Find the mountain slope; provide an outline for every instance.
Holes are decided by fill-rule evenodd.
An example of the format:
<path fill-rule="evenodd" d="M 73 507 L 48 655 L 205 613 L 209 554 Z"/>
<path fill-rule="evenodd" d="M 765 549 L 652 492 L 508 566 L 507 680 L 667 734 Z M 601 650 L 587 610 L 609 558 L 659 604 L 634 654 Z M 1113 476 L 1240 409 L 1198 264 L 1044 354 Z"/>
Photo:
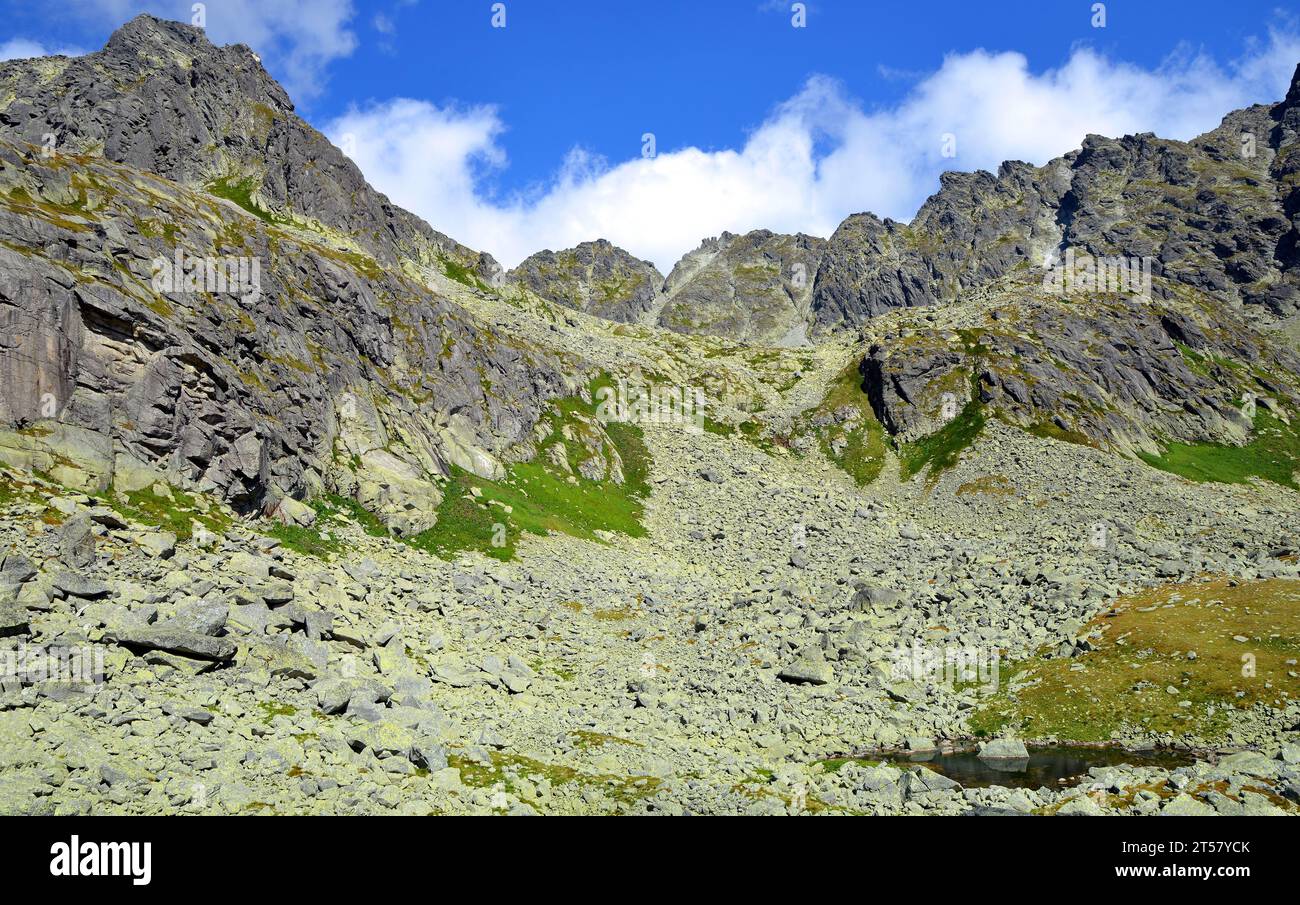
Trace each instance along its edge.
<path fill-rule="evenodd" d="M 215 48 L 194 28 L 140 16 L 115 33 L 105 50 L 82 58 L 8 62 L 0 68 L 0 257 L 0 321 L 5 327 L 0 414 L 15 428 L 0 444 L 8 458 L 59 471 L 86 488 L 149 486 L 159 475 L 219 495 L 241 511 L 284 512 L 287 500 L 338 492 L 381 514 L 393 529 L 411 534 L 431 526 L 450 466 L 491 477 L 533 450 L 532 431 L 548 399 L 566 391 L 556 360 L 545 352 L 501 339 L 445 296 L 465 288 L 441 275 L 443 269 L 469 282 L 463 263 L 479 258 L 390 203 L 364 183 L 355 167 L 301 120 L 246 47 Z M 214 283 L 215 272 L 233 268 L 245 281 L 238 286 Z M 48 130 L 59 140 L 49 155 L 40 136 Z M 254 187 L 232 194 L 232 179 Z"/>
<path fill-rule="evenodd" d="M 194 30 L 141 18 L 86 61 L 26 60 L 0 66 L 0 710 L 0 813 L 981 813 L 1297 813 L 1300 626 L 1296 525 L 1300 523 L 1300 363 L 1281 336 L 1293 246 L 1276 216 L 1293 216 L 1293 103 L 1238 112 L 1201 143 L 1096 139 L 1049 170 L 1008 163 L 998 174 L 952 175 L 912 227 L 854 216 L 829 241 L 757 231 L 704 242 L 652 300 L 601 280 L 650 271 L 607 243 L 587 243 L 573 281 L 538 266 L 497 287 L 489 264 L 385 202 L 286 108 L 247 50 L 211 48 Z M 983 743 L 985 736 L 1130 745 L 1104 764 L 1109 795 L 1096 795 L 1097 770 L 1026 788 L 965 788 L 895 753 Z M 1163 255 L 1148 287 L 1068 284 L 1042 262 L 1123 247 Z M 700 417 L 608 421 L 600 401 L 647 388 L 707 400 Z M 1175 744 L 1177 765 L 1113 766 L 1156 745 Z M 1248 167 L 1230 155 L 1243 127 L 1270 136 Z M 267 141 L 225 104 L 272 107 Z M 48 125 L 64 138 L 50 156 L 35 133 Z M 118 129 L 123 112 L 148 141 Z"/>

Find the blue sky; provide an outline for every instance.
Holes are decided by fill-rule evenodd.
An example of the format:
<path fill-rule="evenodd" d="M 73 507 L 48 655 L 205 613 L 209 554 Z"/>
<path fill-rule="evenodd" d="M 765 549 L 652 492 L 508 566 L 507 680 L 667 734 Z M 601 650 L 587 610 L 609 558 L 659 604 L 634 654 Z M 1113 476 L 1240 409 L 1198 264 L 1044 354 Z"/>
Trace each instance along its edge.
<path fill-rule="evenodd" d="M 942 169 L 991 168 L 1007 156 L 1040 163 L 1075 146 L 1086 132 L 1154 131 L 1183 139 L 1212 126 L 1233 106 L 1279 98 L 1300 55 L 1296 16 L 1270 3 L 1133 0 L 1106 2 L 1103 28 L 1090 0 L 975 2 L 807 2 L 806 27 L 794 28 L 792 3 L 781 0 L 670 2 L 505 0 L 505 28 L 493 27 L 493 3 L 420 0 L 208 0 L 205 25 L 214 42 L 249 42 L 290 90 L 304 115 L 344 147 L 377 186 L 443 230 L 512 264 L 528 252 L 604 235 L 665 268 L 706 235 L 758 227 L 829 234 L 841 217 L 864 208 L 905 220 L 932 190 Z M 0 55 L 99 48 L 115 26 L 140 10 L 189 21 L 191 0 L 72 0 L 50 17 L 48 2 L 1 0 Z M 645 133 L 654 134 L 655 157 L 643 155 Z"/>

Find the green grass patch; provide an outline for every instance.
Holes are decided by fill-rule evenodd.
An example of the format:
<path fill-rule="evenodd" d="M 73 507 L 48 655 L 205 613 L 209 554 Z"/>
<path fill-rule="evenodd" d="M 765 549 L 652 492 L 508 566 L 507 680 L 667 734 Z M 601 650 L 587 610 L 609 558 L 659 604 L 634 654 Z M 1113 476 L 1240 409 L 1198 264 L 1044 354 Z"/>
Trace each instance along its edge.
<path fill-rule="evenodd" d="M 1064 429 L 1052 421 L 1044 420 L 1033 423 L 1025 429 L 1029 434 L 1044 439 L 1049 439 L 1084 446 L 1096 447 L 1096 442 L 1082 432 Z"/>
<path fill-rule="evenodd" d="M 569 733 L 575 747 L 582 750 L 597 748 L 610 744 L 638 747 L 644 747 L 638 742 L 617 736 L 585 730 L 576 730 Z"/>
<path fill-rule="evenodd" d="M 444 558 L 462 551 L 474 550 L 504 561 L 513 557 L 521 534 L 544 535 L 552 531 L 590 540 L 598 539 L 595 532 L 604 531 L 640 537 L 646 533 L 641 523 L 643 502 L 649 493 L 650 456 L 639 426 L 620 422 L 596 423 L 596 403 L 573 397 L 555 401 L 546 415 L 551 433 L 532 462 L 512 464 L 501 480 L 488 480 L 454 467 L 434 527 L 408 540 L 414 546 Z M 548 450 L 566 434 L 581 435 L 608 441 L 621 459 L 624 480 L 621 484 L 608 477 L 597 481 L 580 476 L 573 460 L 575 442 L 566 445 L 571 474 L 551 462 Z M 593 401 L 597 390 L 609 381 L 601 377 L 589 387 Z"/>
<path fill-rule="evenodd" d="M 444 256 L 440 258 L 441 269 L 447 277 L 472 289 L 478 289 L 485 292 L 491 292 L 490 287 L 480 279 L 478 275 L 470 268 L 449 257 Z"/>
<path fill-rule="evenodd" d="M 967 403 L 960 413 L 932 434 L 911 442 L 900 444 L 898 450 L 901 476 L 905 481 L 928 467 L 929 480 L 933 480 L 942 472 L 954 466 L 965 449 L 972 445 L 986 424 L 986 416 L 982 405 L 977 398 Z"/>
<path fill-rule="evenodd" d="M 149 488 L 118 494 L 109 491 L 96 496 L 99 500 L 129 521 L 169 531 L 182 541 L 193 537 L 195 522 L 217 536 L 229 528 L 232 519 L 214 508 L 202 507 L 194 496 L 175 488 L 169 488 L 170 497 L 156 494 Z"/>
<path fill-rule="evenodd" d="M 1296 473 L 1300 468 L 1300 432 L 1292 425 L 1287 425 L 1271 413 L 1257 408 L 1255 419 L 1255 437 L 1246 445 L 1168 443 L 1161 455 L 1138 453 L 1144 462 L 1156 468 L 1199 482 L 1246 483 L 1252 478 L 1261 478 L 1292 489 L 1297 489 Z"/>
<path fill-rule="evenodd" d="M 928 468 L 928 481 L 932 484 L 942 472 L 956 465 L 963 451 L 972 445 L 986 425 L 988 416 L 984 404 L 980 401 L 979 374 L 990 349 L 980 341 L 980 330 L 967 328 L 956 331 L 969 361 L 963 369 L 969 369 L 970 399 L 961 411 L 931 434 L 914 441 L 896 444 L 895 450 L 900 462 L 900 477 L 907 480 Z M 955 371 L 945 379 L 960 377 L 960 371 Z"/>
<path fill-rule="evenodd" d="M 371 536 L 384 537 L 390 535 L 387 527 L 375 514 L 366 509 L 356 500 L 335 494 L 330 494 L 310 503 L 317 512 L 319 518 L 337 521 L 343 516 L 361 526 L 365 533 Z"/>
<path fill-rule="evenodd" d="M 0 476 L 0 506 L 7 507 L 17 502 L 25 500 L 27 495 L 23 487 L 5 476 Z"/>
<path fill-rule="evenodd" d="M 1218 578 L 1165 586 L 1120 599 L 1112 611 L 1094 620 L 1084 630 L 1103 629 L 1092 650 L 1073 658 L 1034 659 L 1003 670 L 999 691 L 982 702 L 968 724 L 977 736 L 995 736 L 1012 728 L 1028 739 L 1054 738 L 1087 742 L 1109 741 L 1113 733 L 1130 730 L 1220 739 L 1231 726 L 1231 712 L 1260 705 L 1283 709 L 1300 693 L 1294 662 L 1300 655 L 1300 581 L 1279 579 L 1234 584 Z"/>
<path fill-rule="evenodd" d="M 265 534 L 278 540 L 285 547 L 302 554 L 326 560 L 343 551 L 345 545 L 335 530 L 343 527 L 349 521 L 356 523 L 368 535 L 378 537 L 389 537 L 390 533 L 382 521 L 355 500 L 335 494 L 327 494 L 308 503 L 317 513 L 317 520 L 310 526 L 276 524 L 264 529 Z"/>
<path fill-rule="evenodd" d="M 284 716 L 291 717 L 297 714 L 298 710 L 295 706 L 289 704 L 278 702 L 260 702 L 256 705 L 263 713 L 261 722 L 268 725 L 278 716 Z"/>
<path fill-rule="evenodd" d="M 956 493 L 957 497 L 980 495 L 1000 498 L 1014 496 L 1016 492 L 1015 487 L 1006 476 L 999 474 L 993 474 L 979 477 L 969 482 L 965 482 L 958 486 Z"/>
<path fill-rule="evenodd" d="M 544 417 L 551 431 L 534 461 L 509 465 L 505 476 L 497 480 L 484 479 L 454 465 L 442 489 L 443 497 L 434 526 L 414 536 L 394 539 L 444 559 L 472 550 L 500 560 L 512 559 L 523 534 L 544 535 L 553 531 L 595 541 L 599 531 L 642 537 L 646 532 L 641 523 L 644 499 L 648 496 L 651 459 L 640 428 L 634 424 L 597 421 L 595 403 L 574 397 L 554 401 Z M 384 523 L 355 500 L 331 494 L 310 502 L 319 517 L 311 528 L 275 525 L 265 532 L 295 551 L 327 560 L 343 548 L 329 527 L 350 519 L 371 536 L 391 537 Z M 553 463 L 547 451 L 565 436 L 585 436 L 602 444 L 606 454 L 615 450 L 622 465 L 622 484 L 609 475 L 599 481 L 580 476 L 574 441 L 568 441 L 566 458 L 571 474 Z M 609 379 L 600 378 L 589 388 L 593 393 Z"/>
<path fill-rule="evenodd" d="M 719 422 L 705 415 L 703 426 L 704 431 L 710 433 L 720 436 L 731 436 L 735 434 L 737 430 L 736 426 L 725 422 Z"/>
<path fill-rule="evenodd" d="M 544 658 L 537 657 L 529 662 L 529 666 L 536 672 L 549 674 L 565 682 L 572 681 L 576 676 L 576 672 L 563 664 L 555 664 Z"/>
<path fill-rule="evenodd" d="M 492 789 L 497 788 L 512 794 L 516 792 L 515 776 L 521 776 L 535 782 L 545 777 L 553 787 L 572 785 L 601 790 L 612 799 L 624 805 L 631 805 L 656 793 L 661 785 L 661 780 L 651 776 L 618 776 L 610 774 L 589 774 L 564 765 L 550 764 L 521 755 L 492 751 L 490 763 L 485 764 L 456 754 L 448 756 L 448 763 L 459 771 L 462 783 L 472 788 Z"/>
<path fill-rule="evenodd" d="M 489 500 L 523 500 L 522 494 L 509 484 L 488 481 L 452 465 L 452 476 L 443 489 L 444 499 L 437 512 L 437 522 L 433 527 L 410 538 L 408 542 L 415 547 L 445 559 L 463 551 L 475 550 L 497 559 L 506 560 L 513 558 L 520 531 L 518 524 L 502 508 L 490 506 Z M 472 489 L 478 489 L 483 495 L 475 498 Z"/>
<path fill-rule="evenodd" d="M 844 369 L 831 384 L 824 398 L 803 420 L 816 436 L 822 452 L 861 486 L 866 486 L 877 478 L 884 466 L 886 454 L 885 434 L 872 409 L 856 363 Z M 836 414 L 850 416 L 842 420 L 837 419 Z M 810 425 L 813 420 L 824 423 L 819 426 Z"/>
<path fill-rule="evenodd" d="M 1224 369 L 1234 372 L 1240 375 L 1246 370 L 1243 365 L 1230 358 L 1209 352 L 1200 352 L 1183 343 L 1175 341 L 1175 345 L 1178 349 L 1189 369 L 1201 376 L 1213 379 L 1217 370 Z"/>
<path fill-rule="evenodd" d="M 314 525 L 309 527 L 297 525 L 276 524 L 265 530 L 266 535 L 279 541 L 283 547 L 302 554 L 325 560 L 330 559 L 342 549 L 341 543 L 331 535 L 328 537 Z"/>
<path fill-rule="evenodd" d="M 714 435 L 728 437 L 738 436 L 756 448 L 770 455 L 774 453 L 776 444 L 787 445 L 790 439 L 764 436 L 765 426 L 761 421 L 749 419 L 733 424 L 714 420 L 705 415 L 703 422 L 703 430 Z"/>
<path fill-rule="evenodd" d="M 255 217 L 270 225 L 278 225 L 291 222 L 286 218 L 279 216 L 260 207 L 253 201 L 253 195 L 260 186 L 259 180 L 252 175 L 243 179 L 228 177 L 210 182 L 206 187 L 207 192 L 218 197 L 231 201 Z"/>

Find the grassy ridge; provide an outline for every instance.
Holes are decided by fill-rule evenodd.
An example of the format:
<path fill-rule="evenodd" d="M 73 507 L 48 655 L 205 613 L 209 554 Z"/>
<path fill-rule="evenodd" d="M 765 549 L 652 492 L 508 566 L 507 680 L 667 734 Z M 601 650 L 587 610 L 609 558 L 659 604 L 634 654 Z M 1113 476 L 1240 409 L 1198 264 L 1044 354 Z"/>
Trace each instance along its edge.
<path fill-rule="evenodd" d="M 976 735 L 998 735 L 1011 727 L 1030 740 L 1049 737 L 1084 742 L 1106 741 L 1123 728 L 1159 733 L 1196 734 L 1208 739 L 1221 737 L 1229 727 L 1231 711 L 1260 705 L 1282 708 L 1300 694 L 1294 663 L 1300 656 L 1300 581 L 1276 579 L 1234 585 L 1224 578 L 1155 588 L 1117 601 L 1113 613 L 1096 618 L 1085 630 L 1105 629 L 1091 650 L 1075 657 L 1034 659 L 1003 671 L 1000 691 L 982 703 L 968 724 Z M 1007 686 L 1012 679 L 1019 688 L 1014 692 Z"/>

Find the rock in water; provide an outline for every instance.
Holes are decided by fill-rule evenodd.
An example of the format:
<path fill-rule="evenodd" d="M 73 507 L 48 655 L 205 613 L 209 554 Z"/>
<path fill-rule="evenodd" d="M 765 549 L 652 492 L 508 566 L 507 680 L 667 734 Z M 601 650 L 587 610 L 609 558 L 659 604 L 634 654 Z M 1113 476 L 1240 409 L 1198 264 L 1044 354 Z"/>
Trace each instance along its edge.
<path fill-rule="evenodd" d="M 1005 738 L 982 743 L 979 748 L 978 755 L 981 759 L 1023 759 L 1028 757 L 1028 751 L 1022 740 Z"/>

